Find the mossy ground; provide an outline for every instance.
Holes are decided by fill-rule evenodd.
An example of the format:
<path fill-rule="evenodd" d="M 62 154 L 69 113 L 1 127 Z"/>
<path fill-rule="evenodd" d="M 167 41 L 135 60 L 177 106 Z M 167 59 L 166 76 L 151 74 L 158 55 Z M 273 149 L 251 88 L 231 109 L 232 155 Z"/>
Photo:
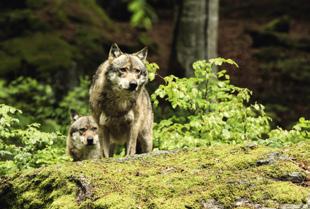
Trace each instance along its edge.
<path fill-rule="evenodd" d="M 95 208 L 99 209 L 112 208 L 202 208 L 206 202 L 212 200 L 226 208 L 237 208 L 236 203 L 241 200 L 247 200 L 244 204 L 238 205 L 239 208 L 250 208 L 250 204 L 259 204 L 263 206 L 276 208 L 281 204 L 304 204 L 310 196 L 310 189 L 305 182 L 309 181 L 309 172 L 304 165 L 310 165 L 310 142 L 283 149 L 255 146 L 232 146 L 224 145 L 206 148 L 186 150 L 163 154 L 144 155 L 130 159 L 111 159 L 61 164 L 40 169 L 32 170 L 1 179 L 0 194 L 0 201 L 5 208 Z M 301 180 L 289 178 L 293 174 L 298 174 Z"/>

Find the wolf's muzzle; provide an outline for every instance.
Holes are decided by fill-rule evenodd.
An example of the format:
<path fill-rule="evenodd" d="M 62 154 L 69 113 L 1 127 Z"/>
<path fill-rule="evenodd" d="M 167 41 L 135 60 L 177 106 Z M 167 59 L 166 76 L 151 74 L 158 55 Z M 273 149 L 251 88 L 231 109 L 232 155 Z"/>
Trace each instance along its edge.
<path fill-rule="evenodd" d="M 138 85 L 136 81 L 131 81 L 129 84 L 128 90 L 131 91 L 135 91 Z"/>

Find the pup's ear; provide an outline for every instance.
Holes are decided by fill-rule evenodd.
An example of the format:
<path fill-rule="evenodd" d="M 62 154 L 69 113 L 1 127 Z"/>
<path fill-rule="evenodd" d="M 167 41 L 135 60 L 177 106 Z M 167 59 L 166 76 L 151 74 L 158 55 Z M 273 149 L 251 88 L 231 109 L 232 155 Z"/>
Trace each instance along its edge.
<path fill-rule="evenodd" d="M 148 52 L 148 48 L 146 47 L 143 48 L 143 49 L 133 54 L 133 55 L 137 56 L 140 60 L 145 61 L 147 57 Z"/>
<path fill-rule="evenodd" d="M 70 109 L 70 117 L 72 122 L 76 121 L 80 116 L 79 116 L 77 111 L 73 109 Z"/>
<path fill-rule="evenodd" d="M 113 59 L 118 57 L 123 54 L 120 49 L 116 43 L 112 44 L 112 45 L 109 52 L 109 58 L 113 58 Z"/>

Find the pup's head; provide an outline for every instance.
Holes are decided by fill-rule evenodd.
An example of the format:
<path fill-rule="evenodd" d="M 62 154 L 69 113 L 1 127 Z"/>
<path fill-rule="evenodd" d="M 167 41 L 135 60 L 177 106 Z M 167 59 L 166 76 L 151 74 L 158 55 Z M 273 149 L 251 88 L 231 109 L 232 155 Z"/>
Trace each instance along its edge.
<path fill-rule="evenodd" d="M 70 127 L 70 136 L 76 146 L 93 146 L 99 144 L 99 139 L 97 131 L 98 130 L 98 126 L 94 120 L 92 116 L 79 116 L 75 110 L 70 110 L 71 119 L 72 123 Z"/>
<path fill-rule="evenodd" d="M 116 44 L 113 44 L 110 49 L 108 61 L 109 65 L 106 75 L 107 80 L 112 84 L 112 89 L 127 93 L 133 93 L 139 91 L 143 85 L 147 83 L 148 79 L 148 73 L 145 64 L 146 59 L 147 55 L 147 47 L 135 53 L 131 54 L 127 54 L 122 52 Z"/>

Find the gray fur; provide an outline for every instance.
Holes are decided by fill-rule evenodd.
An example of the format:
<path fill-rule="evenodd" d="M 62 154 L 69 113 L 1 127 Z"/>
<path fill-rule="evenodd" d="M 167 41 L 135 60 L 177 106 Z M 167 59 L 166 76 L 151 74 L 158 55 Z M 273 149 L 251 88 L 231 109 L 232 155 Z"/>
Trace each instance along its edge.
<path fill-rule="evenodd" d="M 126 144 L 126 155 L 134 155 L 136 152 L 141 153 L 151 152 L 152 148 L 152 137 L 153 115 L 150 99 L 145 87 L 144 87 L 148 80 L 148 75 L 146 67 L 144 63 L 147 53 L 146 48 L 134 54 L 126 54 L 120 51 L 117 45 L 113 45 L 110 50 L 109 59 L 99 66 L 94 78 L 90 91 L 90 104 L 94 118 L 99 126 L 99 137 L 104 157 L 108 157 L 113 155 L 113 148 L 115 144 Z"/>
<path fill-rule="evenodd" d="M 69 129 L 67 140 L 67 153 L 72 157 L 74 161 L 77 161 L 89 159 L 98 159 L 102 158 L 102 152 L 100 146 L 99 138 L 98 133 L 98 127 L 95 121 L 92 116 L 84 116 L 80 117 L 76 114 L 71 113 L 72 123 Z M 93 138 L 92 144 L 88 144 L 87 138 Z"/>

